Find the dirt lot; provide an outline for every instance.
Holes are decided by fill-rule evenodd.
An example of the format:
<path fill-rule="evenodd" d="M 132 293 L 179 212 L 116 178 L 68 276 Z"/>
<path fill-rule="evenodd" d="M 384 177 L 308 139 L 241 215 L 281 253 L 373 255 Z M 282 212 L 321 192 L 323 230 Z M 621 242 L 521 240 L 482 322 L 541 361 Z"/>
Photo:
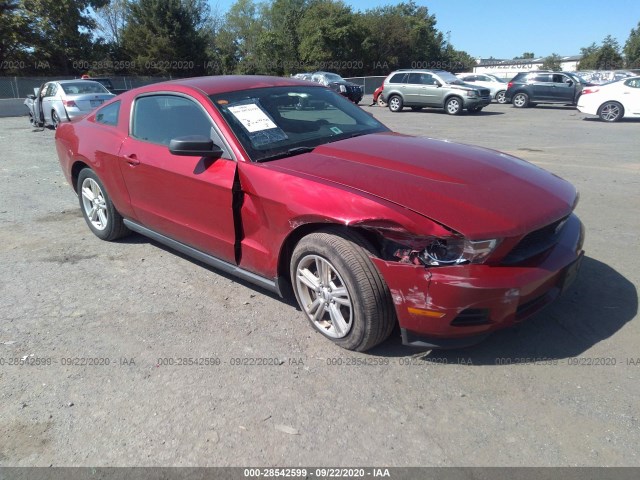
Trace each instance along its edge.
<path fill-rule="evenodd" d="M 366 355 L 342 351 L 313 331 L 296 307 L 249 285 L 243 284 L 136 235 L 117 243 L 105 243 L 92 236 L 80 214 L 77 200 L 58 167 L 51 130 L 34 131 L 24 118 L 0 118 L 0 424 L 0 466 L 50 466 L 224 466 L 336 466 L 365 465 L 396 466 L 568 465 L 640 466 L 640 331 L 637 314 L 640 273 L 640 122 L 627 121 L 612 125 L 586 119 L 574 109 L 546 107 L 524 110 L 494 104 L 478 115 L 452 117 L 435 111 L 392 114 L 386 109 L 364 107 L 396 131 L 482 145 L 521 156 L 573 182 L 582 191 L 578 212 L 587 228 L 586 253 L 580 277 L 566 296 L 521 326 L 495 335 L 481 345 L 466 350 L 425 352 L 403 348 L 398 335 Z M 202 365 L 175 365 L 185 358 L 201 359 Z"/>

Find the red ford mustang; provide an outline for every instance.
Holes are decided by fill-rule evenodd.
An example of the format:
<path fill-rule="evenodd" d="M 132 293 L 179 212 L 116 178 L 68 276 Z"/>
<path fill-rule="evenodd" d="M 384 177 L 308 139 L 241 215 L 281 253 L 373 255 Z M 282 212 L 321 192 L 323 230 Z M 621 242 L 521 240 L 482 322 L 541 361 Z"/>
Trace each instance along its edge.
<path fill-rule="evenodd" d="M 66 178 L 78 194 L 80 206 L 89 227 L 101 240 L 116 240 L 133 230 L 229 273 L 281 294 L 292 288 L 302 310 L 314 328 L 343 348 L 365 351 L 387 339 L 398 321 L 404 344 L 426 347 L 455 347 L 473 344 L 496 330 L 523 320 L 557 297 L 575 278 L 582 255 L 583 226 L 573 212 L 578 197 L 573 185 L 521 159 L 486 149 L 394 133 L 361 109 L 327 88 L 291 79 L 247 76 L 243 77 L 203 77 L 150 85 L 121 94 L 82 120 L 61 125 L 56 134 L 57 153 Z"/>

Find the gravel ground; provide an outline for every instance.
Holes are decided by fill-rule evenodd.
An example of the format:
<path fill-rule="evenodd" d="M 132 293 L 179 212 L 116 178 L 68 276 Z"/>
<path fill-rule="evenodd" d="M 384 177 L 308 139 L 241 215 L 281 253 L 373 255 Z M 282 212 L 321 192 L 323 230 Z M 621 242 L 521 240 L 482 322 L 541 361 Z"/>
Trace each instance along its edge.
<path fill-rule="evenodd" d="M 521 156 L 573 182 L 582 191 L 578 213 L 587 227 L 586 256 L 579 278 L 567 295 L 527 322 L 466 350 L 425 352 L 402 347 L 398 334 L 366 355 L 342 351 L 313 331 L 295 305 L 217 272 L 137 235 L 116 243 L 104 243 L 92 235 L 81 217 L 77 200 L 59 169 L 51 130 L 33 130 L 24 118 L 0 118 L 0 313 L 0 466 L 343 466 L 366 465 L 393 466 L 640 466 L 640 366 L 638 308 L 640 211 L 640 121 L 626 121 L 612 125 L 589 119 L 572 108 L 552 107 L 518 110 L 506 105 L 492 105 L 480 114 L 452 117 L 436 111 L 392 113 L 384 108 L 362 106 L 396 131 L 486 146 Z M 198 359 L 199 365 L 174 365 L 182 359 Z"/>

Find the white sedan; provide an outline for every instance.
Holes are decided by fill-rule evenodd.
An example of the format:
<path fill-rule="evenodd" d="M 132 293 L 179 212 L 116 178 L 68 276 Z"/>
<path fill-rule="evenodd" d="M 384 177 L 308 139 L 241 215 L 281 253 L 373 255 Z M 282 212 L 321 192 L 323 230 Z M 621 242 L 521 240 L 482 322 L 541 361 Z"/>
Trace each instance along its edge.
<path fill-rule="evenodd" d="M 457 73 L 456 76 L 466 83 L 490 89 L 491 96 L 499 103 L 502 104 L 507 103 L 505 95 L 508 87 L 507 81 L 491 74 L 481 73 L 483 74 L 471 73 Z"/>
<path fill-rule="evenodd" d="M 579 98 L 577 107 L 580 112 L 593 115 L 598 115 L 602 121 L 613 122 L 619 121 L 622 118 L 636 118 L 640 117 L 640 77 L 632 77 L 603 85 L 584 88 Z"/>

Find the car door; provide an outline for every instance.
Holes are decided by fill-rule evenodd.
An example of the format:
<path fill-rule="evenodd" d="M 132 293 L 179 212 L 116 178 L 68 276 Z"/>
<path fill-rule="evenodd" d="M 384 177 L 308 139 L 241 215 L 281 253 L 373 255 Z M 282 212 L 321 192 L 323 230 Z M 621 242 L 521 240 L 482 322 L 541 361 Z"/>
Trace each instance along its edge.
<path fill-rule="evenodd" d="M 424 93 L 423 89 L 424 87 L 421 81 L 421 73 L 411 72 L 408 76 L 406 85 L 404 87 L 404 98 L 405 104 L 410 105 L 424 105 Z"/>
<path fill-rule="evenodd" d="M 443 106 L 446 88 L 444 88 L 445 82 L 434 75 L 424 72 L 422 80 L 425 87 L 425 94 L 427 97 L 428 105 L 438 107 Z"/>
<path fill-rule="evenodd" d="M 620 95 L 623 106 L 627 115 L 640 116 L 640 78 L 635 78 L 624 81 L 621 94 Z"/>
<path fill-rule="evenodd" d="M 56 82 L 50 82 L 46 84 L 41 93 L 42 97 L 42 110 L 45 123 L 51 124 L 52 122 L 51 113 L 54 108 L 54 104 L 58 88 Z"/>
<path fill-rule="evenodd" d="M 119 154 L 120 168 L 130 196 L 131 204 L 138 222 L 150 229 L 228 262 L 235 262 L 234 246 L 235 238 L 232 190 L 236 173 L 236 163 L 208 113 L 195 99 L 182 94 L 153 94 L 136 97 L 132 109 L 129 135 L 124 141 Z M 190 135 L 200 135 L 210 137 L 223 151 L 222 157 L 215 159 L 174 155 L 169 152 L 168 146 L 171 139 Z"/>
<path fill-rule="evenodd" d="M 568 76 L 560 73 L 556 73 L 552 75 L 551 97 L 552 100 L 564 103 L 574 103 L 576 88 L 575 81 Z"/>
<path fill-rule="evenodd" d="M 531 101 L 553 101 L 552 86 L 552 75 L 547 73 L 539 73 L 534 76 L 530 84 L 530 88 L 532 95 Z"/>

